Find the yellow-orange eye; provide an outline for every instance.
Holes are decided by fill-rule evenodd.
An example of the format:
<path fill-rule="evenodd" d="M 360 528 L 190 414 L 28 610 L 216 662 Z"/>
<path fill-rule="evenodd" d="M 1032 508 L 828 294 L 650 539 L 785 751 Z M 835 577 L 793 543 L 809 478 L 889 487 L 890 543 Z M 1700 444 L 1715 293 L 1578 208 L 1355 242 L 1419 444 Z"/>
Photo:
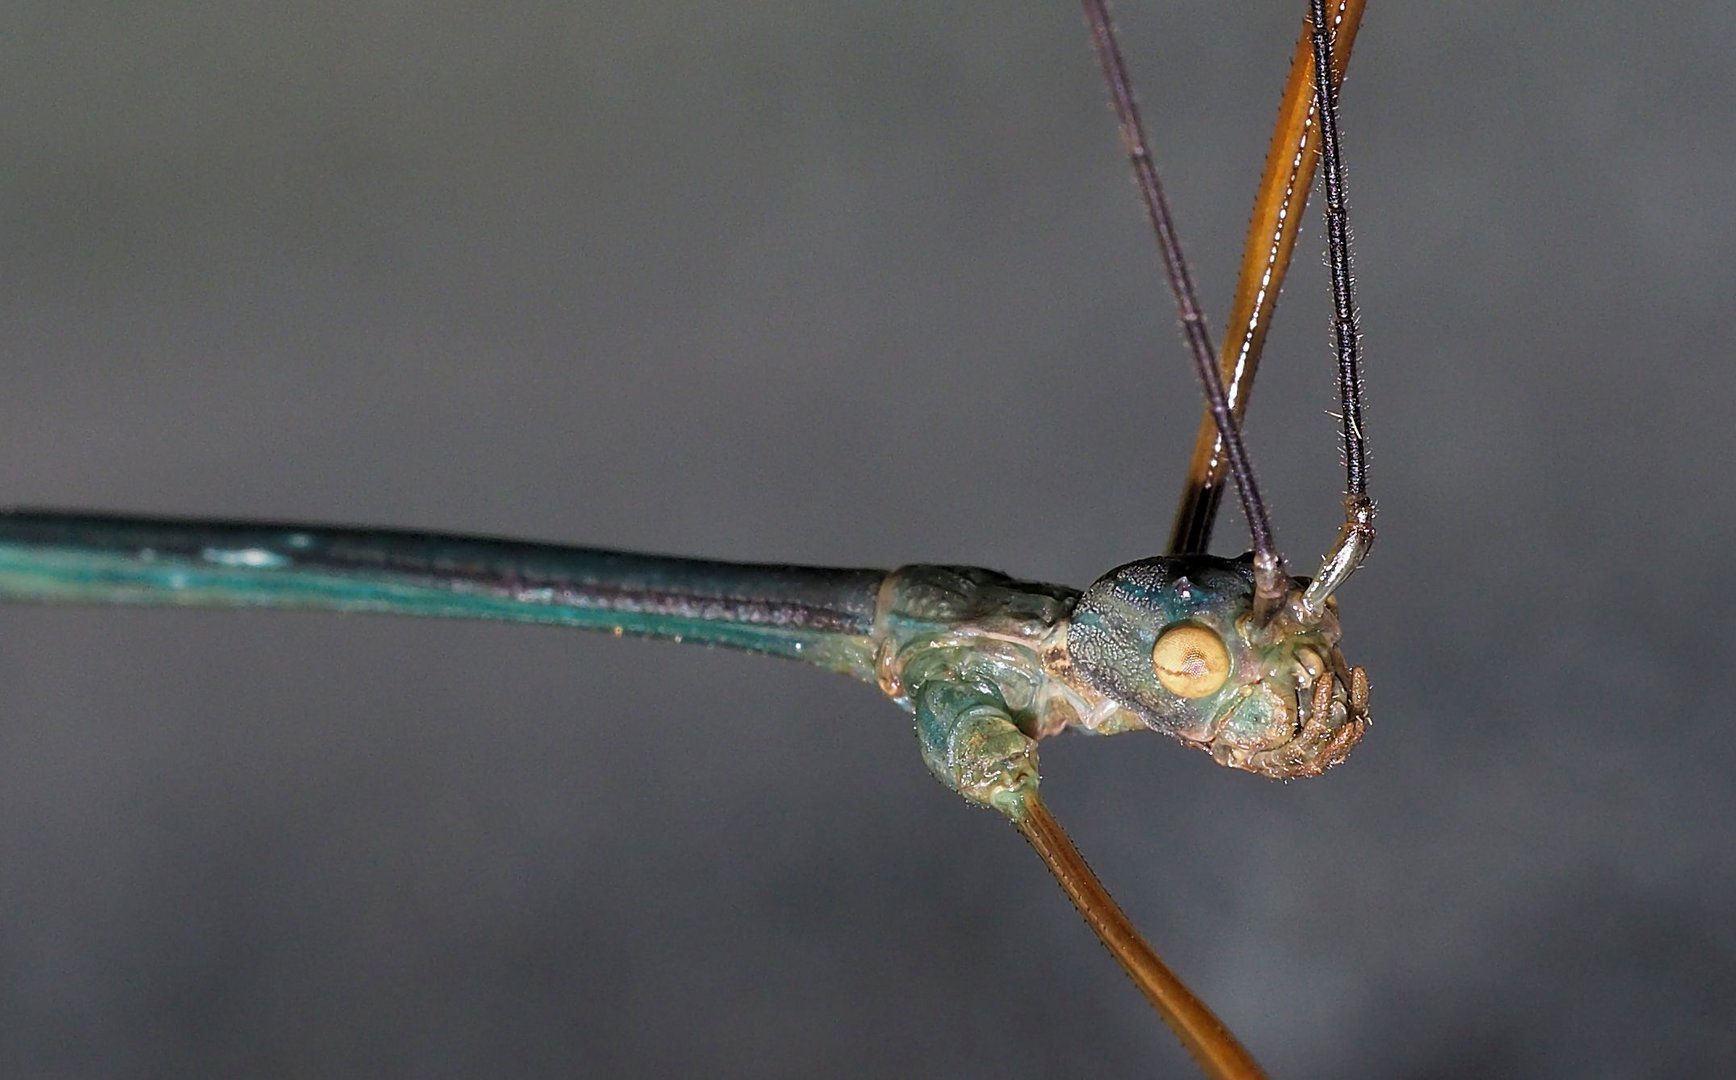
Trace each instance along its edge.
<path fill-rule="evenodd" d="M 1205 627 L 1195 624 L 1178 624 L 1164 631 L 1154 645 L 1152 656 L 1156 676 L 1163 687 L 1175 695 L 1185 698 L 1201 698 L 1216 692 L 1223 686 L 1229 676 L 1230 662 L 1228 651 L 1218 635 Z"/>

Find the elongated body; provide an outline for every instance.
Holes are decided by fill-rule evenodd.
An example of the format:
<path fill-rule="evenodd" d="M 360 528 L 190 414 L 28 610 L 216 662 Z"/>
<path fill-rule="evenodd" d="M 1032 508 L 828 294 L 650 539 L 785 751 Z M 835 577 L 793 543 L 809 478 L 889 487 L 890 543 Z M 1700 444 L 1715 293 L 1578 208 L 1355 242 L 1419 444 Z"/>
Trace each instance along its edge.
<path fill-rule="evenodd" d="M 30 512 L 0 514 L 0 599 L 84 603 L 309 609 L 550 624 L 738 649 L 800 660 L 872 683 L 913 713 L 924 759 L 941 780 L 971 801 L 1010 812 L 1036 787 L 1034 741 L 1070 727 L 1106 734 L 1151 728 L 1208 749 L 1222 762 L 1273 775 L 1316 773 L 1342 757 L 1364 727 L 1366 693 L 1338 656 L 1335 618 L 1262 645 L 1246 632 L 1254 578 L 1248 563 L 1200 556 L 1145 560 L 1113 571 L 1086 591 L 1020 581 L 983 569 L 917 565 L 890 572 L 717 562 L 408 531 Z M 1158 644 L 1173 627 L 1187 630 L 1168 641 L 1223 641 L 1223 678 L 1202 694 L 1167 687 Z"/>
<path fill-rule="evenodd" d="M 1085 0 L 1084 11 L 1142 199 L 1155 232 L 1213 429 L 1208 456 L 1191 470 L 1171 556 L 1122 565 L 1081 592 L 971 568 L 919 565 L 888 572 L 734 564 L 398 531 L 20 512 L 0 515 L 0 599 L 45 602 L 311 609 L 551 624 L 705 644 L 798 659 L 872 683 L 910 713 L 926 767 L 970 802 L 998 810 L 1019 826 L 1089 923 L 1211 1076 L 1257 1076 L 1255 1062 L 1152 953 L 1074 851 L 1037 796 L 1036 741 L 1070 727 L 1108 734 L 1150 728 L 1207 751 L 1220 763 L 1272 776 L 1310 776 L 1341 760 L 1367 725 L 1367 679 L 1338 652 L 1339 622 L 1329 598 L 1373 543 L 1373 505 L 1366 493 L 1348 239 L 1336 145 L 1335 90 L 1361 10 L 1360 0 L 1313 0 L 1271 145 L 1279 166 L 1262 184 L 1248 242 L 1263 257 L 1244 261 L 1231 328 L 1241 335 L 1234 359 L 1213 346 L 1180 250 L 1105 3 Z M 1313 582 L 1288 576 L 1238 431 L 1247 385 L 1283 274 L 1315 152 L 1324 159 L 1347 473 L 1345 527 Z M 1231 561 L 1202 554 L 1224 477 L 1233 479 L 1249 525 L 1251 554 Z M 1056 521 L 1083 523 L 1091 508 L 1076 499 Z M 1005 418 L 966 409 L 946 416 L 1000 424 Z M 1107 459 L 1081 454 L 1078 464 L 1096 470 Z"/>
<path fill-rule="evenodd" d="M 917 565 L 889 572 L 716 562 L 411 531 L 22 511 L 0 514 L 0 601 L 297 609 L 527 622 L 726 647 L 805 661 L 876 685 L 912 714 L 922 759 L 936 777 L 968 801 L 1001 812 L 1022 831 L 1100 938 L 1211 1076 L 1258 1076 L 1247 1052 L 1150 949 L 1092 874 L 1038 797 L 1037 740 L 1071 727 L 1107 734 L 1151 728 L 1206 749 L 1221 763 L 1276 776 L 1312 775 L 1339 761 L 1367 727 L 1367 683 L 1337 651 L 1338 623 L 1330 606 L 1310 607 L 1308 582 L 1290 581 L 1285 606 L 1257 619 L 1254 561 L 1194 555 L 1144 560 L 1113 570 L 1084 591 L 1027 582 L 979 568 Z"/>
<path fill-rule="evenodd" d="M 714 645 L 801 659 L 864 678 L 870 670 L 874 603 L 884 573 L 719 563 L 601 550 L 394 530 L 23 512 L 0 515 L 0 598 L 109 604 L 276 608 L 478 619 L 559 625 Z"/>

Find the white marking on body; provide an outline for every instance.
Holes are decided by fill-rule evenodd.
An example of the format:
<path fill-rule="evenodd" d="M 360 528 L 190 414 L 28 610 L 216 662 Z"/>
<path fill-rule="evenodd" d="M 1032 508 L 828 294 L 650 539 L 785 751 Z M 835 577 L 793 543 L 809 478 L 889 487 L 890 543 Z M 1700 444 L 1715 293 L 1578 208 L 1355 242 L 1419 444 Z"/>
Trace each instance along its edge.
<path fill-rule="evenodd" d="M 257 548 L 229 549 L 206 548 L 201 550 L 200 556 L 204 561 L 226 566 L 253 568 L 271 568 L 287 565 L 289 560 L 283 556 L 271 551 Z"/>

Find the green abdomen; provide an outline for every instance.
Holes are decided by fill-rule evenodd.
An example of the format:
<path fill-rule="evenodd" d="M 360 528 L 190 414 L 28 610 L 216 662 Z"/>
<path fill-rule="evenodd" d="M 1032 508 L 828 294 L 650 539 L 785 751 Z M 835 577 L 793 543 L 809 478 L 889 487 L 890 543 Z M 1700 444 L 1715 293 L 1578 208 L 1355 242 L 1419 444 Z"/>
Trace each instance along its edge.
<path fill-rule="evenodd" d="M 0 599 L 108 604 L 283 608 L 542 623 L 719 646 L 798 659 L 860 677 L 870 677 L 875 598 L 883 572 L 717 562 L 553 545 L 400 531 L 20 511 L 0 514 Z"/>

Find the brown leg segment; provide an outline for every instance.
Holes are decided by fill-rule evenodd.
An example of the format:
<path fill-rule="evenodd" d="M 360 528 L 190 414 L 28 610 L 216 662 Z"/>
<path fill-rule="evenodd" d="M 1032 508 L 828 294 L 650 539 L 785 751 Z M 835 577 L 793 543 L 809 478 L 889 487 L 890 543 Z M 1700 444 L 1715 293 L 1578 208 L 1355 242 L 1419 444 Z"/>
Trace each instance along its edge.
<path fill-rule="evenodd" d="M 1220 369 L 1235 421 L 1241 425 L 1271 318 L 1293 252 L 1319 155 L 1309 22 L 1305 19 L 1285 87 L 1247 232 L 1241 267 L 1220 358 Z M 1168 547 L 1170 555 L 1205 551 L 1225 485 L 1226 462 L 1214 419 L 1208 410 L 1199 430 Z M 1335 0 L 1328 8 L 1338 19 L 1333 47 L 1334 85 L 1342 83 L 1366 0 Z"/>
<path fill-rule="evenodd" d="M 1091 928 L 1211 1080 L 1260 1080 L 1266 1076 L 1252 1057 L 1217 1016 L 1199 1000 L 1151 948 L 1092 871 L 1069 838 L 1034 793 L 1024 800 L 1019 813 L 1008 815 L 1036 851 Z"/>

